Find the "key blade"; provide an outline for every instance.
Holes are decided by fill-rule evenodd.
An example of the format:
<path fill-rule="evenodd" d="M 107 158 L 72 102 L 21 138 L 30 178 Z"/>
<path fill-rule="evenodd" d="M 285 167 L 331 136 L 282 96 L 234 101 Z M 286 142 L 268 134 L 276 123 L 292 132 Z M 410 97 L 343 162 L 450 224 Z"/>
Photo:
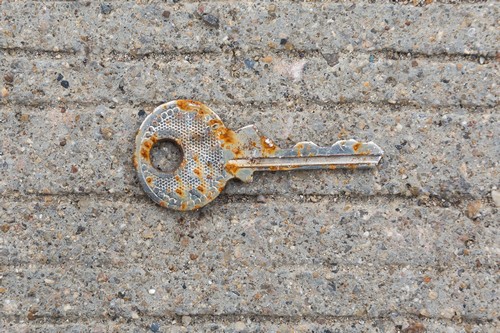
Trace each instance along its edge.
<path fill-rule="evenodd" d="M 290 149 L 276 149 L 271 156 L 265 156 L 233 159 L 227 163 L 227 169 L 232 170 L 234 175 L 244 181 L 251 181 L 253 172 L 260 171 L 294 170 L 307 169 L 336 169 L 340 168 L 345 169 L 363 169 L 375 167 L 380 161 L 383 155 L 383 151 L 379 146 L 372 142 L 359 142 L 355 140 L 342 140 L 329 147 L 320 147 L 312 142 L 300 142 Z"/>
<path fill-rule="evenodd" d="M 350 140 L 344 140 L 338 141 L 329 147 L 320 147 L 312 142 L 299 142 L 291 149 L 285 149 L 280 155 L 284 157 L 288 156 L 295 157 L 340 156 L 345 155 L 357 157 L 358 160 L 363 156 L 372 156 L 374 157 L 379 156 L 378 163 L 384 152 L 380 147 L 373 142 L 360 142 L 351 138 Z"/>
<path fill-rule="evenodd" d="M 346 156 L 339 155 L 335 156 L 321 156 L 299 157 L 266 158 L 250 159 L 238 159 L 227 162 L 238 168 L 247 168 L 252 169 L 255 171 L 261 171 L 268 170 L 272 171 L 285 170 L 310 169 L 320 169 L 327 168 L 331 169 L 344 168 L 354 169 L 359 168 L 368 168 L 376 166 L 379 162 L 382 156 L 365 155 L 361 156 Z"/>
<path fill-rule="evenodd" d="M 365 143 L 354 140 L 344 140 L 336 143 L 330 147 L 320 147 L 311 142 L 300 142 L 291 149 L 281 149 L 275 152 L 274 156 L 244 159 L 236 159 L 230 162 L 241 168 L 249 168 L 257 170 L 284 170 L 326 168 L 332 169 L 341 168 L 367 168 L 376 166 L 379 162 L 383 155 L 382 149 L 373 142 L 369 142 Z"/>

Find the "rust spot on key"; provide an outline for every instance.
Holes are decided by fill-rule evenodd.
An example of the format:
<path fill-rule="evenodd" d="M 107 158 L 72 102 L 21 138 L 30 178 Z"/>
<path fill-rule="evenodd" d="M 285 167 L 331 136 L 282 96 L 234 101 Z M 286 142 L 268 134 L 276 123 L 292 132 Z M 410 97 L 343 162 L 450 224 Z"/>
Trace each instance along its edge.
<path fill-rule="evenodd" d="M 229 173 L 234 176 L 236 175 L 239 169 L 240 168 L 236 165 L 231 163 L 227 163 L 225 166 L 225 170 Z"/>
<path fill-rule="evenodd" d="M 262 155 L 265 156 L 270 156 L 275 153 L 278 147 L 268 138 L 264 136 L 261 136 L 260 139 L 261 144 L 262 148 Z"/>
<path fill-rule="evenodd" d="M 304 147 L 304 145 L 300 143 L 295 146 L 296 150 L 296 153 L 298 157 L 301 157 L 302 155 L 302 150 Z"/>
<path fill-rule="evenodd" d="M 144 141 L 142 145 L 141 146 L 140 151 L 141 155 L 145 160 L 150 161 L 150 152 L 152 148 L 158 141 L 158 137 L 156 133 L 148 139 Z"/>
<path fill-rule="evenodd" d="M 197 189 L 200 193 L 204 194 L 206 192 L 206 188 L 203 184 L 198 186 L 197 185 Z"/>
<path fill-rule="evenodd" d="M 201 105 L 203 105 L 203 104 L 197 101 L 189 100 L 177 100 L 176 103 L 179 108 L 184 111 L 190 111 L 190 112 L 199 110 Z"/>
<path fill-rule="evenodd" d="M 235 132 L 225 127 L 220 119 L 211 119 L 207 124 L 212 128 L 213 132 L 222 143 L 223 148 L 232 148 L 236 149 L 238 147 L 232 147 L 238 144 L 237 136 Z"/>
<path fill-rule="evenodd" d="M 137 156 L 134 154 L 132 158 L 132 162 L 135 169 L 138 170 L 138 163 Z"/>
<path fill-rule="evenodd" d="M 238 147 L 236 147 L 232 149 L 233 154 L 234 152 L 234 157 L 237 158 L 242 156 L 243 154 L 243 150 Z"/>
<path fill-rule="evenodd" d="M 231 146 L 232 145 L 237 143 L 237 141 L 236 134 L 231 130 L 224 127 L 219 127 L 219 128 L 215 130 L 215 132 L 219 140 L 222 141 L 222 145 L 226 148 Z"/>
<path fill-rule="evenodd" d="M 181 197 L 185 196 L 184 195 L 184 191 L 180 188 L 178 188 L 174 191 Z"/>

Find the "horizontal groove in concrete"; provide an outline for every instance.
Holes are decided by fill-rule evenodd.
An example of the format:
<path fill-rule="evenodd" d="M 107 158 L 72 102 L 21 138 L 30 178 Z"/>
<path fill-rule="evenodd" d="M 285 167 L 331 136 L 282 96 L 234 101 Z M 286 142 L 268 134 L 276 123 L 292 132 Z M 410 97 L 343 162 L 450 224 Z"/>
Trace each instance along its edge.
<path fill-rule="evenodd" d="M 287 1 L 273 2 L 267 1 L 258 3 L 230 1 L 214 1 L 200 5 L 196 0 L 177 4 L 154 3 L 142 4 L 112 2 L 110 14 L 100 14 L 100 3 L 59 2 L 46 2 L 27 6 L 24 2 L 10 3 L 4 2 L 0 9 L 3 13 L 4 39 L 0 46 L 6 48 L 18 47 L 25 48 L 34 47 L 50 51 L 57 50 L 74 51 L 89 54 L 116 52 L 142 54 L 167 50 L 218 51 L 225 45 L 242 48 L 285 48 L 280 43 L 281 39 L 287 39 L 297 49 L 320 49 L 326 52 L 349 48 L 373 50 L 392 48 L 397 51 L 406 52 L 466 54 L 477 53 L 491 56 L 497 52 L 498 31 L 495 27 L 498 8 L 493 0 L 485 3 L 453 5 L 434 3 L 427 6 L 403 6 L 389 2 L 299 2 Z M 196 13 L 215 15 L 219 19 L 218 26 L 205 24 Z M 15 17 L 30 17 L 29 23 L 19 23 Z M 67 25 L 54 24 L 64 20 Z"/>
<path fill-rule="evenodd" d="M 151 59 L 157 59 L 166 62 L 170 61 L 176 58 L 184 58 L 192 56 L 205 56 L 216 57 L 224 53 L 231 53 L 235 52 L 240 56 L 246 56 L 264 58 L 265 56 L 298 57 L 302 58 L 307 57 L 324 56 L 320 49 L 295 49 L 291 51 L 285 50 L 272 50 L 266 51 L 260 48 L 248 48 L 243 52 L 239 49 L 231 49 L 227 48 L 217 52 L 212 50 L 196 51 L 183 50 L 167 51 L 153 51 L 142 54 L 128 53 L 122 53 L 114 51 L 101 55 L 97 54 L 92 57 L 95 60 L 99 59 L 108 61 L 112 59 L 118 62 Z M 452 61 L 457 62 L 466 61 L 487 63 L 496 61 L 496 54 L 469 54 L 444 52 L 431 54 L 412 51 L 400 51 L 389 48 L 377 50 L 340 50 L 335 53 L 340 57 L 359 57 L 364 56 L 390 60 L 405 59 L 420 60 L 425 59 L 436 62 L 448 62 Z M 0 47 L 0 51 L 5 56 L 20 58 L 24 58 L 35 57 L 55 60 L 75 56 L 82 56 L 78 52 L 67 50 L 59 50 L 57 51 L 45 50 L 34 47 Z"/>
<path fill-rule="evenodd" d="M 98 332 L 107 330 L 110 325 L 121 332 L 134 332 L 151 329 L 151 325 L 159 326 L 160 331 L 173 332 L 181 332 L 187 329 L 198 331 L 237 330 L 243 327 L 250 332 L 275 331 L 284 330 L 306 332 L 311 330 L 321 332 L 338 329 L 342 332 L 351 333 L 358 332 L 366 327 L 377 328 L 386 332 L 397 332 L 402 329 L 426 329 L 433 332 L 438 332 L 450 330 L 460 331 L 465 325 L 473 331 L 480 331 L 493 332 L 497 324 L 491 322 L 474 319 L 425 318 L 411 313 L 402 313 L 398 312 L 375 317 L 359 316 L 350 316 L 346 317 L 338 316 L 316 316 L 312 317 L 304 316 L 280 316 L 247 314 L 229 315 L 186 316 L 183 324 L 182 315 L 168 314 L 158 317 L 153 317 L 142 315 L 132 322 L 129 318 L 116 317 L 112 319 L 112 325 L 106 316 L 69 318 L 68 316 L 35 317 L 31 320 L 17 316 L 9 318 L 5 318 L 4 322 L 0 322 L 0 327 L 18 332 L 28 328 L 35 329 L 40 333 L 50 333 L 62 331 L 84 331 L 88 328 Z"/>

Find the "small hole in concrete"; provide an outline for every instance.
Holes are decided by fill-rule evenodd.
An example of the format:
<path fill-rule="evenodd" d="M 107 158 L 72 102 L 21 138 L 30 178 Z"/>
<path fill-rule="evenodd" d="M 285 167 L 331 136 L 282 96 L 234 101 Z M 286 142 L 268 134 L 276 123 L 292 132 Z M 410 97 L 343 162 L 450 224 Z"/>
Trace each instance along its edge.
<path fill-rule="evenodd" d="M 152 147 L 150 156 L 152 165 L 160 171 L 165 172 L 172 172 L 176 170 L 180 165 L 183 159 L 183 155 L 182 148 L 176 142 L 172 140 L 166 139 L 158 142 Z"/>

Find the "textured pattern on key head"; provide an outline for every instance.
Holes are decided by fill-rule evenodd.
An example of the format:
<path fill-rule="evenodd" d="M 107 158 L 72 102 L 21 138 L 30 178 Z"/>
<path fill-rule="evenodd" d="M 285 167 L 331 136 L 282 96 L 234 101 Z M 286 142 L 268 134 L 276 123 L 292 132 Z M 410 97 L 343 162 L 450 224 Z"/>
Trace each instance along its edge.
<path fill-rule="evenodd" d="M 216 114 L 203 104 L 195 101 L 178 100 L 161 105 L 154 110 L 143 122 L 136 137 L 136 150 L 134 156 L 134 165 L 137 170 L 140 181 L 146 193 L 156 202 L 162 206 L 178 210 L 192 210 L 203 206 L 217 197 L 227 181 L 228 175 L 224 169 L 224 152 L 218 137 L 221 128 L 225 128 Z M 171 172 L 163 172 L 155 168 L 151 163 L 150 152 L 154 145 L 163 140 L 169 140 L 174 142 L 182 149 L 183 157 L 180 166 Z"/>

